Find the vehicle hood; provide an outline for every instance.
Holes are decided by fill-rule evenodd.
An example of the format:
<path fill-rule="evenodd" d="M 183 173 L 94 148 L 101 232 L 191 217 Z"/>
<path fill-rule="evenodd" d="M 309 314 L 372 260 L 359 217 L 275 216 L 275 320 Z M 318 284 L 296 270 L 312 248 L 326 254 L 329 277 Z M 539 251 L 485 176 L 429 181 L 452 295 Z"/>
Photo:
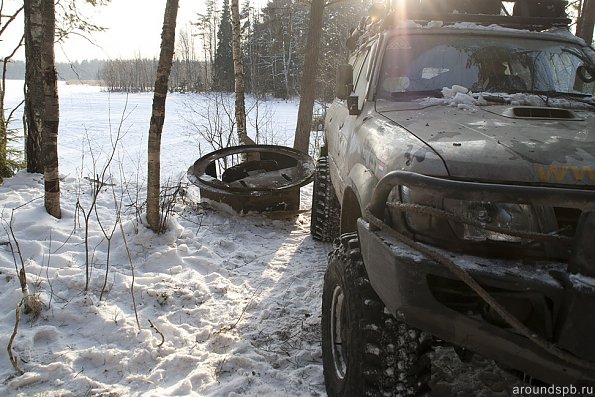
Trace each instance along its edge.
<path fill-rule="evenodd" d="M 407 130 L 428 145 L 428 149 L 438 154 L 444 162 L 451 177 L 489 182 L 532 183 L 541 184 L 595 186 L 595 116 L 593 111 L 570 111 L 574 119 L 558 119 L 537 117 L 525 118 L 513 116 L 517 109 L 509 106 L 490 106 L 461 109 L 456 107 L 434 106 L 416 110 L 401 110 L 381 111 L 383 115 Z M 423 161 L 423 152 L 415 154 L 417 161 Z"/>

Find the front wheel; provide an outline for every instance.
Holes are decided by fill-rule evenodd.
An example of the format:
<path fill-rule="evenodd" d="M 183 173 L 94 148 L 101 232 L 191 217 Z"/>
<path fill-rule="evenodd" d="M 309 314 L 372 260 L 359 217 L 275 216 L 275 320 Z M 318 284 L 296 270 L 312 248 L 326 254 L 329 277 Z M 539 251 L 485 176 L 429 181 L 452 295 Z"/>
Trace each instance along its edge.
<path fill-rule="evenodd" d="M 330 397 L 365 396 L 419 396 L 427 392 L 430 378 L 430 362 L 427 356 L 431 347 L 431 337 L 427 334 L 411 327 L 397 320 L 389 313 L 372 288 L 361 258 L 358 237 L 354 234 L 344 234 L 329 257 L 329 265 L 324 280 L 322 311 L 322 344 L 324 375 L 327 392 Z"/>

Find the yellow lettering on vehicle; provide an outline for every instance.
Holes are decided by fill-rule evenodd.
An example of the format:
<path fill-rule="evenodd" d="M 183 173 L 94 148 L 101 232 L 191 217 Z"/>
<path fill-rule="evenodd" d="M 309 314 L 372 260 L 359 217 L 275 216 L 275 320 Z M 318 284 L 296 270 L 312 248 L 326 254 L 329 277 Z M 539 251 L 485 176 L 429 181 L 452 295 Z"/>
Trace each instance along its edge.
<path fill-rule="evenodd" d="M 559 167 L 555 165 L 551 165 L 546 167 L 542 166 L 537 166 L 537 170 L 540 181 L 545 182 L 549 181 L 553 179 L 557 181 L 561 181 L 564 180 L 568 172 L 568 167 Z"/>
<path fill-rule="evenodd" d="M 536 167 L 539 180 L 543 182 L 553 181 L 562 182 L 569 174 L 569 170 L 576 181 L 591 180 L 595 181 L 595 169 L 589 166 L 560 166 L 554 165 L 544 166 L 540 165 Z"/>
<path fill-rule="evenodd" d="M 573 175 L 577 181 L 581 181 L 585 179 L 595 180 L 595 170 L 588 166 L 584 166 L 580 168 L 576 166 L 571 167 Z"/>

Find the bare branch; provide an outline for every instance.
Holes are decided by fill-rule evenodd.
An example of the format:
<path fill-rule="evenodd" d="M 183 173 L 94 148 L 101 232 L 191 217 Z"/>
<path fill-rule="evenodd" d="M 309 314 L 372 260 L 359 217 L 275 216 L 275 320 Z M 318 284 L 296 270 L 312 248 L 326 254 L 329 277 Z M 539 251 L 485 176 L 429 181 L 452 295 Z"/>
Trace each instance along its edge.
<path fill-rule="evenodd" d="M 24 104 L 24 100 L 23 100 L 11 110 L 6 120 L 8 123 L 13 117 L 15 112 Z"/>
<path fill-rule="evenodd" d="M 9 19 L 0 29 L 0 37 L 8 27 L 23 10 L 25 6 L 21 6 Z"/>
<path fill-rule="evenodd" d="M 140 323 L 138 315 L 137 306 L 135 297 L 134 292 L 135 277 L 134 266 L 131 253 L 128 245 L 126 236 L 121 219 L 119 221 L 119 225 L 121 233 L 124 243 L 127 254 L 131 268 L 132 280 L 130 291 L 132 297 L 133 305 L 136 321 L 139 331 L 142 329 Z"/>
<path fill-rule="evenodd" d="M 161 338 L 161 343 L 157 346 L 160 347 L 164 344 L 165 339 L 164 336 L 160 330 L 154 325 L 150 319 L 148 321 L 150 325 L 150 326 Z"/>
<path fill-rule="evenodd" d="M 14 328 L 7 346 L 7 351 L 12 365 L 16 372 L 21 376 L 24 372 L 18 365 L 18 361 L 13 353 L 12 349 L 12 345 L 17 334 L 20 320 L 20 308 L 23 302 L 22 300 L 16 307 L 15 313 L 15 317 L 16 315 Z"/>

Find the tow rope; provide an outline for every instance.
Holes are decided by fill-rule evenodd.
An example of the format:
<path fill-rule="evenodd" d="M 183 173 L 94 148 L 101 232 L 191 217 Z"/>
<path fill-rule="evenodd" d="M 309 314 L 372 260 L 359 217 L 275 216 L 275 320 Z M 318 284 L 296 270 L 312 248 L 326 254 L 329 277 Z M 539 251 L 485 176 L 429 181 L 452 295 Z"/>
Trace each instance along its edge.
<path fill-rule="evenodd" d="M 595 362 L 590 361 L 579 358 L 561 349 L 561 348 L 535 333 L 510 313 L 476 281 L 467 271 L 445 256 L 414 240 L 391 228 L 382 221 L 373 215 L 367 206 L 364 211 L 364 219 L 377 228 L 392 236 L 404 244 L 418 251 L 427 257 L 443 265 L 475 292 L 484 302 L 494 309 L 499 316 L 511 327 L 543 349 L 547 352 L 564 361 L 573 365 L 590 369 L 595 371 Z M 556 238 L 561 236 L 542 235 L 541 233 L 520 232 L 499 228 L 494 228 L 507 234 L 516 233 L 529 233 L 533 239 L 542 238 Z M 408 211 L 407 207 L 413 207 L 418 209 L 423 206 L 403 204 L 401 208 Z M 457 217 L 456 221 L 473 224 L 474 223 Z M 452 216 L 456 217 L 456 215 L 441 210 L 437 210 Z M 489 230 L 486 226 L 480 226 Z M 389 206 L 393 206 L 392 202 Z"/>

